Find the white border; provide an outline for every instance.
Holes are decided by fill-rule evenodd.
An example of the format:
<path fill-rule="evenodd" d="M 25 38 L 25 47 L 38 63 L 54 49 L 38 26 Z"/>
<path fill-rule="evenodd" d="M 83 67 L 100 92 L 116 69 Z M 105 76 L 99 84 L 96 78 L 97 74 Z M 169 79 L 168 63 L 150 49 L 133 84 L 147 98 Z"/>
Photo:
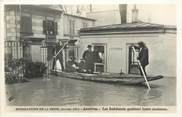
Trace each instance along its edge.
<path fill-rule="evenodd" d="M 182 78 L 181 80 L 182 76 L 182 13 L 181 15 L 182 7 L 182 2 L 181 0 L 177 0 L 177 4 L 176 2 L 177 6 L 177 116 L 181 117 L 182 115 L 182 91 L 181 92 L 182 88 L 181 90 L 182 86 Z"/>
<path fill-rule="evenodd" d="M 81 4 L 88 4 L 92 3 L 97 4 L 116 4 L 121 3 L 134 4 L 132 3 L 139 4 L 176 4 L 177 6 L 177 112 L 175 113 L 128 113 L 130 114 L 124 113 L 75 113 L 29 113 L 5 112 L 1 113 L 1 117 L 30 117 L 35 116 L 40 117 L 38 116 L 51 117 L 58 116 L 69 117 L 73 117 L 77 116 L 82 117 L 88 116 L 92 117 L 99 116 L 97 117 L 103 116 L 108 117 L 112 116 L 117 117 L 144 117 L 148 116 L 153 117 L 182 117 L 182 111 L 181 113 L 182 107 L 182 101 L 181 103 L 182 95 L 182 89 L 181 91 L 182 85 L 182 62 L 181 64 L 182 56 L 182 32 L 182 12 L 181 14 L 182 8 L 182 0 L 132 0 L 0 0 L 0 30 L 1 28 L 0 35 L 0 51 L 1 49 L 0 56 L 0 62 L 1 67 L 0 68 L 0 72 L 2 73 L 4 68 L 3 60 L 4 58 L 4 46 L 3 48 L 4 40 L 3 42 L 4 36 L 3 31 L 4 27 L 3 12 L 2 6 L 3 8 L 3 4 L 74 4 L 72 3 Z M 4 96 L 3 94 L 5 89 L 4 88 L 4 79 L 3 81 L 4 74 L 2 74 L 0 76 L 0 86 L 1 98 L 0 96 L 1 102 L 1 112 L 3 108 L 4 103 L 5 104 L 4 100 Z M 174 98 L 172 97 L 165 97 L 168 98 Z"/>
<path fill-rule="evenodd" d="M 176 3 L 177 0 L 0 0 L 1 1 L 3 1 L 3 3 L 10 4 L 15 4 L 19 3 L 28 4 L 61 4 L 59 3 L 64 4 L 89 4 L 91 3 L 94 4 L 92 3 L 97 4 L 115 4 L 124 3 L 131 4 L 135 3 L 140 4 L 155 4 L 153 3 L 159 4 L 163 4 L 163 3 L 167 4 Z"/>

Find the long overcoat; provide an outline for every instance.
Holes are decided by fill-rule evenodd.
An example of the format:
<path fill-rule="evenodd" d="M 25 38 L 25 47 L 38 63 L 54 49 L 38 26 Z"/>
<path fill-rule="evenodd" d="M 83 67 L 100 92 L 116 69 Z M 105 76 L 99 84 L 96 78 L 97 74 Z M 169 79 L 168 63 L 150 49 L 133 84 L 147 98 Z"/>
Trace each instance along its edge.
<path fill-rule="evenodd" d="M 140 50 L 139 55 L 139 60 L 142 66 L 145 66 L 149 64 L 149 62 L 148 58 L 149 60 L 148 49 L 147 47 L 144 47 Z"/>

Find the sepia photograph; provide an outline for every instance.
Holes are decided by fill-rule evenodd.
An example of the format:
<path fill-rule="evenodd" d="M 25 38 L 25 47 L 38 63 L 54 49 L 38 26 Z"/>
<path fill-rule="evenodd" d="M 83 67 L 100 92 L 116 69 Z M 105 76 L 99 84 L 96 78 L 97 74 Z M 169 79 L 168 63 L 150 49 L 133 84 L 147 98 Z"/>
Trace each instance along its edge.
<path fill-rule="evenodd" d="M 5 93 L 6 105 L 9 107 L 19 106 L 17 107 L 28 107 L 32 106 L 41 107 L 49 107 L 53 106 L 62 107 L 79 107 L 77 108 L 59 108 L 60 111 L 83 111 L 87 110 L 98 111 L 120 111 L 128 108 L 119 108 L 124 106 L 151 107 L 176 107 L 176 76 L 177 78 L 176 65 L 177 54 L 176 45 L 177 37 L 176 8 L 176 4 L 75 4 L 57 4 L 53 5 L 21 4 L 4 4 L 4 59 Z M 150 110 L 167 110 L 167 108 L 147 108 Z M 129 108 L 132 110 L 137 110 L 137 108 Z M 106 108 L 106 106 L 111 106 L 111 108 Z M 21 110 L 25 109 L 27 108 L 18 108 Z M 93 107 L 102 107 L 100 108 L 91 108 Z"/>

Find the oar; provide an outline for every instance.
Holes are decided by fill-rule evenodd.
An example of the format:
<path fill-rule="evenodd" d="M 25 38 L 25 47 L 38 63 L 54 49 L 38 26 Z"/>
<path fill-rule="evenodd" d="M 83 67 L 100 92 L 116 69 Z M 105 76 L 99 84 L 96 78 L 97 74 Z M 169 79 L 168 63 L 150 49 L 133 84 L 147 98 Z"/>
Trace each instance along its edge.
<path fill-rule="evenodd" d="M 146 83 L 149 90 L 151 89 L 146 76 L 144 72 L 143 67 L 142 68 L 141 64 L 139 60 L 137 60 L 138 63 L 142 72 L 144 78 Z M 132 48 L 136 54 L 136 51 L 133 45 Z"/>

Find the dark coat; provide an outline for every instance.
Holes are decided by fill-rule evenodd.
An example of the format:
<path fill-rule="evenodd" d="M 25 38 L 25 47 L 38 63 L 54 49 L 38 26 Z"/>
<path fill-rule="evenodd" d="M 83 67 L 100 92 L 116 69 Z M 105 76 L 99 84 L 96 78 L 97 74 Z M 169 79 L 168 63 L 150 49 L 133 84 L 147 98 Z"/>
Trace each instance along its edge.
<path fill-rule="evenodd" d="M 56 64 L 56 60 L 60 60 L 59 61 L 61 65 L 62 70 L 64 70 L 63 59 L 63 52 L 62 51 L 55 57 L 57 58 L 53 60 L 53 64 L 52 69 L 54 69 Z M 56 54 L 59 52 L 62 47 L 61 45 L 57 43 L 54 47 L 53 52 L 54 54 L 56 51 Z"/>
<path fill-rule="evenodd" d="M 149 60 L 148 49 L 147 47 L 143 47 L 139 53 L 139 58 L 138 58 L 142 66 L 145 66 L 149 64 L 149 62 L 148 58 Z"/>
<path fill-rule="evenodd" d="M 87 50 L 85 51 L 84 52 L 82 57 L 85 61 L 85 68 L 88 70 L 92 70 L 93 72 L 94 66 L 94 61 L 93 56 L 93 52 Z"/>
<path fill-rule="evenodd" d="M 55 48 L 54 46 L 54 52 L 55 50 L 56 54 L 59 52 L 62 47 L 60 44 L 56 44 Z M 61 51 L 57 56 L 56 58 L 64 59 L 63 58 L 63 51 Z"/>

